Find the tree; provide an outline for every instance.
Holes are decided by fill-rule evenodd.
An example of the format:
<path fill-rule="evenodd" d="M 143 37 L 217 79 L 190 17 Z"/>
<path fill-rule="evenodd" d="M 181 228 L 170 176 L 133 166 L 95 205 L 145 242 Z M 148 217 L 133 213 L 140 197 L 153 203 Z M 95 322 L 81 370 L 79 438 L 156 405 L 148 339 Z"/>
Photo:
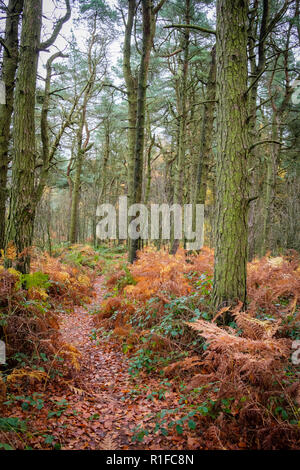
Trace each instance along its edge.
<path fill-rule="evenodd" d="M 186 138 L 187 116 L 188 111 L 187 108 L 187 92 L 188 82 L 189 60 L 189 48 L 190 36 L 189 29 L 184 29 L 183 34 L 183 40 L 181 46 L 184 54 L 182 68 L 182 77 L 178 93 L 178 109 L 179 113 L 178 120 L 178 150 L 175 174 L 174 195 L 174 203 L 179 204 L 183 204 L 183 196 L 184 170 L 187 136 Z M 186 25 L 190 24 L 190 0 L 186 0 L 185 5 L 185 15 Z M 175 254 L 178 248 L 179 240 L 173 240 L 172 242 L 171 253 Z"/>
<path fill-rule="evenodd" d="M 217 104 L 217 137 L 216 182 L 217 193 L 216 204 L 215 257 L 213 299 L 216 307 L 233 303 L 239 300 L 246 303 L 247 223 L 248 194 L 247 175 L 248 137 L 247 114 L 247 18 L 248 0 L 217 0 L 216 62 Z"/>
<path fill-rule="evenodd" d="M 123 73 L 126 86 L 128 105 L 128 155 L 127 159 L 128 175 L 128 193 L 129 203 L 133 202 L 133 196 L 132 192 L 133 188 L 132 184 L 134 168 L 134 154 L 135 142 L 136 126 L 137 104 L 137 81 L 134 75 L 131 64 L 132 50 L 131 42 L 134 20 L 136 12 L 136 0 L 128 0 L 128 12 L 127 19 L 125 22 L 123 11 L 122 13 L 125 26 L 125 32 L 123 50 Z"/>
<path fill-rule="evenodd" d="M 97 65 L 97 61 L 100 59 L 95 60 L 92 55 L 93 50 L 96 40 L 96 24 L 97 14 L 95 14 L 93 28 L 88 50 L 88 74 L 87 85 L 83 94 L 83 101 L 80 109 L 78 126 L 76 138 L 76 149 L 77 153 L 75 163 L 75 175 L 72 193 L 71 216 L 69 238 L 70 243 L 75 243 L 77 239 L 78 229 L 78 211 L 82 169 L 84 157 L 86 153 L 91 147 L 92 144 L 89 143 L 90 137 L 90 132 L 89 130 L 86 116 L 88 103 L 92 95 L 96 77 Z M 84 128 L 86 132 L 85 141 L 83 138 Z"/>
<path fill-rule="evenodd" d="M 12 241 L 16 247 L 18 255 L 17 268 L 24 273 L 28 272 L 30 267 L 30 257 L 28 251 L 32 244 L 35 213 L 37 202 L 35 186 L 36 143 L 35 128 L 35 98 L 39 52 L 48 48 L 54 43 L 64 22 L 70 18 L 71 13 L 69 0 L 65 0 L 67 10 L 65 15 L 57 22 L 49 39 L 41 43 L 40 41 L 42 22 L 42 0 L 24 0 L 24 8 L 20 47 L 21 51 L 16 83 L 13 130 L 13 147 L 12 186 L 8 224 L 6 238 L 7 242 Z"/>
<path fill-rule="evenodd" d="M 142 17 L 143 31 L 141 57 L 138 77 L 137 98 L 137 111 L 136 118 L 135 141 L 134 164 L 132 179 L 131 183 L 132 187 L 132 203 L 138 203 L 142 202 L 142 180 L 145 127 L 146 96 L 148 73 L 152 44 L 155 34 L 156 16 L 166 0 L 161 0 L 155 8 L 151 0 L 142 0 Z M 128 257 L 131 264 L 136 258 L 136 253 L 142 240 L 138 238 L 130 241 Z"/>
<path fill-rule="evenodd" d="M 5 241 L 6 211 L 6 204 L 8 192 L 7 189 L 7 176 L 9 159 L 8 154 L 10 138 L 10 128 L 13 109 L 13 99 L 15 84 L 15 77 L 18 63 L 19 45 L 19 40 L 18 36 L 20 16 L 23 8 L 23 0 L 10 0 L 6 10 L 7 17 L 5 31 L 5 37 L 2 43 L 4 49 L 3 53 L 2 72 L 2 78 L 5 85 L 5 92 L 6 100 L 5 104 L 0 104 L 0 249 L 4 249 Z"/>
<path fill-rule="evenodd" d="M 216 59 L 215 57 L 216 51 L 214 46 L 211 51 L 211 62 L 205 97 L 202 114 L 199 153 L 199 159 L 197 165 L 197 176 L 195 194 L 195 202 L 199 204 L 205 204 L 206 197 L 207 183 L 209 172 L 209 165 L 212 160 L 211 156 L 211 152 L 213 133 L 214 112 L 216 100 L 215 101 L 216 87 Z"/>

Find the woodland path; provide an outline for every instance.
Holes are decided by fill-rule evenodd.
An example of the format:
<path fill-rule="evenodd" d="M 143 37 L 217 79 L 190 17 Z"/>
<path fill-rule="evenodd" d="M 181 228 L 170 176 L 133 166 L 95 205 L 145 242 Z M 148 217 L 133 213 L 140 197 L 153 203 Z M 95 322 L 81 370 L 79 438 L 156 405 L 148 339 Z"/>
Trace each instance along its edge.
<path fill-rule="evenodd" d="M 51 433 L 60 444 L 62 449 L 100 449 L 104 450 L 151 449 L 170 449 L 172 445 L 156 434 L 146 437 L 142 443 L 132 443 L 133 430 L 137 425 L 148 426 L 149 415 L 159 411 L 163 404 L 146 399 L 146 393 L 135 400 L 130 399 L 127 394 L 134 386 L 127 371 L 128 367 L 125 356 L 120 352 L 108 348 L 91 340 L 91 333 L 94 327 L 92 315 L 88 311 L 98 308 L 104 294 L 103 277 L 99 276 L 96 280 L 94 286 L 96 294 L 87 311 L 84 307 L 75 307 L 74 312 L 68 315 L 62 315 L 61 326 L 61 332 L 65 341 L 75 346 L 81 354 L 80 362 L 81 368 L 66 385 L 66 390 L 52 390 L 52 384 L 48 392 L 58 401 L 66 399 L 68 403 L 68 409 L 59 417 L 51 418 L 48 422 L 48 428 L 52 428 Z M 151 391 L 151 380 L 148 387 Z"/>
<path fill-rule="evenodd" d="M 99 309 L 105 292 L 103 275 L 95 279 L 94 288 L 95 293 L 91 303 L 87 307 L 77 306 L 70 312 L 62 312 L 59 321 L 63 342 L 75 346 L 80 355 L 80 369 L 69 366 L 68 375 L 58 375 L 55 380 L 28 383 L 28 388 L 22 391 L 16 390 L 16 394 L 25 394 L 37 401 L 30 401 L 31 405 L 24 408 L 21 404 L 23 400 L 13 402 L 6 410 L 6 416 L 27 420 L 29 433 L 20 439 L 16 433 L 11 433 L 9 443 L 14 448 L 80 450 L 176 450 L 198 448 L 198 439 L 175 434 L 165 435 L 155 432 L 156 414 L 162 410 L 178 408 L 180 401 L 180 395 L 170 388 L 159 400 L 155 395 L 161 387 L 161 379 L 144 373 L 134 380 L 129 374 L 127 357 L 107 338 L 94 341 L 92 334 L 95 327 L 92 313 Z M 133 436 L 137 436 L 137 426 L 139 431 L 147 430 L 148 434 L 143 436 L 142 441 L 132 440 Z"/>
<path fill-rule="evenodd" d="M 101 345 L 97 345 L 89 338 L 94 327 L 92 315 L 83 307 L 76 306 L 73 314 L 63 316 L 61 324 L 61 332 L 66 342 L 73 344 L 81 354 L 80 362 L 81 368 L 74 378 L 74 385 L 69 385 L 73 396 L 68 396 L 68 401 L 72 401 L 72 409 L 78 413 L 72 421 L 72 430 L 61 436 L 63 448 L 116 449 L 128 444 L 129 425 L 132 418 L 126 417 L 126 407 L 122 400 L 122 389 L 127 389 L 129 378 L 125 371 L 127 370 L 123 355 L 117 352 L 103 351 Z M 96 296 L 89 306 L 91 310 L 99 306 L 103 295 L 103 277 L 98 277 L 94 285 Z"/>

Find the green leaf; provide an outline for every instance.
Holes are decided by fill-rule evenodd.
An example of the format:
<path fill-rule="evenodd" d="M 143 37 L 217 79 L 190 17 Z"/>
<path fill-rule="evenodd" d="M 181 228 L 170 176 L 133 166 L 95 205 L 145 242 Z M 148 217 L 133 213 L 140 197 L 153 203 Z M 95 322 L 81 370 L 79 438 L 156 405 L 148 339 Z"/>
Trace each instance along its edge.
<path fill-rule="evenodd" d="M 176 429 L 177 433 L 181 435 L 182 433 L 183 435 L 183 429 L 181 425 L 177 424 L 176 427 Z"/>
<path fill-rule="evenodd" d="M 195 429 L 196 427 L 196 422 L 194 420 L 190 420 L 189 419 L 188 424 L 189 429 Z"/>
<path fill-rule="evenodd" d="M 45 444 L 52 444 L 55 438 L 55 437 L 51 435 L 47 435 L 49 436 L 46 436 L 45 441 L 44 439 Z"/>
<path fill-rule="evenodd" d="M 26 430 L 26 422 L 14 417 L 9 417 L 7 418 L 0 418 L 0 430 L 3 431 L 12 431 L 25 432 Z"/>
<path fill-rule="evenodd" d="M 4 443 L 0 443 L 0 448 L 6 450 L 16 450 L 8 444 Z"/>

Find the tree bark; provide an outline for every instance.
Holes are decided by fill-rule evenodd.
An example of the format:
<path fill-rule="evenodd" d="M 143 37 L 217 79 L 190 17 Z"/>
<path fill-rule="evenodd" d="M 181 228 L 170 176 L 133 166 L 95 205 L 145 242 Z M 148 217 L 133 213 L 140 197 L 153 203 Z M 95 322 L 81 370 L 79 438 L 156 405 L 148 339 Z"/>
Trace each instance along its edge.
<path fill-rule="evenodd" d="M 216 308 L 239 301 L 246 302 L 246 272 L 247 250 L 247 216 L 248 198 L 247 175 L 248 137 L 247 114 L 247 18 L 248 2 L 244 0 L 217 0 L 217 7 L 216 75 L 217 89 L 217 121 L 216 206 L 215 260 L 214 275 L 213 301 Z"/>
<path fill-rule="evenodd" d="M 123 53 L 123 73 L 126 85 L 128 104 L 128 152 L 127 156 L 128 182 L 128 195 L 129 203 L 132 204 L 133 200 L 133 185 L 132 187 L 134 168 L 134 159 L 135 145 L 136 127 L 137 105 L 137 84 L 131 68 L 131 39 L 136 6 L 136 0 L 128 0 L 128 15 L 125 27 L 125 35 Z"/>
<path fill-rule="evenodd" d="M 182 68 L 182 79 L 180 85 L 178 96 L 179 125 L 178 144 L 178 150 L 177 161 L 175 169 L 174 196 L 174 203 L 179 204 L 183 204 L 183 191 L 185 179 L 184 176 L 186 147 L 187 117 L 188 112 L 187 109 L 187 87 L 188 81 L 189 59 L 189 53 L 190 31 L 189 29 L 185 29 L 183 35 L 184 35 L 182 47 L 184 54 Z M 179 240 L 174 238 L 174 234 L 173 223 L 172 225 L 172 236 L 170 252 L 171 254 L 175 254 L 179 246 Z M 185 4 L 185 16 L 186 24 L 190 24 L 190 0 L 186 0 Z"/>
<path fill-rule="evenodd" d="M 6 239 L 6 244 L 11 240 L 16 247 L 18 256 L 16 264 L 17 269 L 23 273 L 28 273 L 30 268 L 30 257 L 29 250 L 32 244 L 36 205 L 38 201 L 35 184 L 36 145 L 35 138 L 35 99 L 38 59 L 40 50 L 49 47 L 55 40 L 64 22 L 70 18 L 70 5 L 69 0 L 65 0 L 67 10 L 65 15 L 56 23 L 51 36 L 45 43 L 40 43 L 42 20 L 42 0 L 24 0 L 24 4 L 20 48 L 20 58 L 17 77 L 14 106 L 13 141 L 12 191 L 10 201 L 10 206 Z"/>
<path fill-rule="evenodd" d="M 35 213 L 34 192 L 35 163 L 36 157 L 35 132 L 35 101 L 36 81 L 42 17 L 42 0 L 25 0 L 24 5 L 21 39 L 21 52 L 16 84 L 13 131 L 13 140 L 14 144 L 12 176 L 12 189 L 8 225 L 7 240 L 14 242 L 18 252 L 17 269 L 24 273 L 29 272 L 30 260 L 28 250 L 32 243 L 33 230 Z"/>
<path fill-rule="evenodd" d="M 145 125 L 146 96 L 148 72 L 153 36 L 154 38 L 155 20 L 153 9 L 152 0 L 142 0 L 143 18 L 143 30 L 142 51 L 138 81 L 137 106 L 136 132 L 135 141 L 134 168 L 132 186 L 133 203 L 140 203 L 142 200 L 142 192 L 143 160 L 144 147 Z M 136 253 L 141 245 L 141 239 L 139 238 L 135 240 L 130 240 L 128 257 L 131 264 L 136 258 Z"/>
<path fill-rule="evenodd" d="M 96 15 L 95 17 L 92 34 L 88 50 L 88 59 L 89 77 L 83 95 L 83 101 L 80 115 L 78 131 L 77 132 L 77 153 L 75 163 L 75 175 L 74 184 L 72 190 L 71 215 L 70 222 L 69 241 L 72 245 L 77 241 L 79 224 L 78 217 L 79 202 L 81 182 L 81 175 L 85 153 L 92 147 L 89 144 L 90 133 L 87 126 L 86 117 L 88 103 L 91 97 L 96 77 L 96 65 L 92 57 L 92 53 L 93 47 L 96 41 Z M 86 129 L 86 136 L 84 144 L 83 142 L 83 136 L 84 126 Z"/>
<path fill-rule="evenodd" d="M 199 159 L 197 169 L 197 175 L 195 199 L 195 204 L 205 204 L 207 186 L 207 182 L 209 171 L 209 163 L 211 159 L 211 153 L 213 129 L 216 88 L 216 56 L 215 58 L 216 51 L 214 46 L 211 52 L 211 63 L 205 98 L 206 103 L 203 106 L 201 126 L 200 148 L 199 155 Z"/>
<path fill-rule="evenodd" d="M 6 103 L 0 105 L 0 249 L 4 249 L 5 245 L 6 208 L 6 203 L 8 194 L 7 189 L 8 153 L 10 138 L 10 128 L 13 109 L 13 97 L 15 85 L 15 78 L 18 62 L 18 48 L 19 44 L 18 37 L 19 23 L 20 17 L 23 7 L 23 0 L 9 0 L 6 13 L 7 15 L 4 40 L 5 46 L 3 53 L 2 76 L 5 85 Z"/>
<path fill-rule="evenodd" d="M 255 0 L 253 6 L 249 22 L 249 30 L 250 32 L 248 40 L 249 52 L 249 59 L 251 75 L 249 87 L 251 87 L 248 98 L 249 126 L 249 142 L 250 148 L 257 138 L 257 105 L 258 87 L 260 79 L 264 71 L 266 62 L 265 49 L 265 45 L 267 37 L 267 29 L 269 18 L 269 0 L 263 0 L 262 5 L 262 14 L 259 31 L 257 32 L 258 13 L 259 1 Z M 256 198 L 251 204 L 249 210 L 249 220 L 248 259 L 251 260 L 254 256 L 256 252 L 257 238 L 257 234 L 255 228 L 257 222 L 258 208 L 259 201 Z M 252 191 L 251 197 L 255 197 L 258 192 L 258 184 L 259 178 L 263 170 L 259 156 L 259 150 L 255 146 L 249 156 L 249 163 L 248 167 L 250 175 Z M 255 51 L 257 46 L 258 41 L 258 55 Z"/>

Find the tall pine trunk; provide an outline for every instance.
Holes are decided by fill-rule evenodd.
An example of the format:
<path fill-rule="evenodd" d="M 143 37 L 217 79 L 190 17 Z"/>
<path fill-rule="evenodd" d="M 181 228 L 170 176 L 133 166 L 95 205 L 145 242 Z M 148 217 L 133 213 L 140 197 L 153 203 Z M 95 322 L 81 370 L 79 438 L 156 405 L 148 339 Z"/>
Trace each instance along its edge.
<path fill-rule="evenodd" d="M 17 269 L 24 273 L 29 272 L 30 262 L 30 257 L 27 250 L 32 245 L 33 231 L 35 212 L 34 189 L 36 151 L 35 134 L 35 103 L 36 81 L 42 19 L 42 0 L 25 0 L 22 25 L 21 42 L 20 46 L 21 50 L 15 93 L 13 132 L 13 144 L 12 193 L 10 201 L 10 206 L 7 235 L 7 241 L 13 241 L 17 249 L 18 256 Z"/>
<path fill-rule="evenodd" d="M 46 50 L 53 44 L 57 37 L 63 24 L 71 17 L 70 0 L 65 0 L 67 10 L 65 15 L 56 22 L 51 36 L 44 42 L 40 43 L 42 20 L 42 0 L 24 0 L 22 27 L 20 46 L 20 56 L 18 68 L 14 101 L 13 146 L 12 187 L 8 223 L 5 243 L 12 241 L 16 247 L 18 255 L 16 265 L 17 269 L 23 273 L 28 273 L 30 268 L 30 257 L 29 250 L 32 244 L 36 206 L 38 201 L 39 195 L 35 185 L 36 146 L 35 137 L 35 100 L 38 60 L 40 50 Z"/>
<path fill-rule="evenodd" d="M 209 175 L 209 166 L 212 154 L 211 150 L 212 144 L 213 128 L 215 105 L 216 83 L 216 51 L 214 46 L 211 52 L 211 62 L 209 75 L 206 89 L 205 100 L 202 113 L 199 159 L 197 167 L 197 175 L 195 195 L 195 202 L 199 204 L 205 204 L 206 196 L 208 173 Z"/>
<path fill-rule="evenodd" d="M 143 161 L 145 133 L 146 94 L 150 55 L 152 44 L 152 40 L 154 36 L 155 20 L 152 10 L 152 0 L 142 0 L 143 18 L 143 38 L 141 58 L 138 81 L 137 106 L 136 132 L 135 141 L 134 166 L 132 186 L 133 203 L 142 203 Z M 130 240 L 128 257 L 131 264 L 136 258 L 136 253 L 141 245 L 141 239 L 139 238 L 134 240 Z"/>
<path fill-rule="evenodd" d="M 127 161 L 128 195 L 129 203 L 132 204 L 133 198 L 133 188 L 134 158 L 135 147 L 136 127 L 137 105 L 137 90 L 136 88 L 137 84 L 131 68 L 131 41 L 136 5 L 136 0 L 128 0 L 128 15 L 125 29 L 125 33 L 123 53 L 123 73 L 126 86 L 128 101 L 128 152 Z"/>
<path fill-rule="evenodd" d="M 179 113 L 179 120 L 178 149 L 177 162 L 175 170 L 174 193 L 174 203 L 182 205 L 184 197 L 185 169 L 186 147 L 187 121 L 188 112 L 187 107 L 187 93 L 189 62 L 189 48 L 190 38 L 189 29 L 186 29 L 183 33 L 184 37 L 182 47 L 184 54 L 182 68 L 182 80 L 180 84 L 178 109 Z M 175 254 L 179 245 L 179 240 L 174 238 L 174 220 L 172 226 L 171 244 L 170 253 Z M 186 24 L 190 24 L 190 0 L 186 0 L 185 5 L 185 20 Z"/>
<path fill-rule="evenodd" d="M 8 153 L 10 137 L 10 128 L 13 109 L 13 97 L 15 85 L 15 78 L 18 62 L 18 37 L 19 21 L 23 6 L 23 0 L 9 0 L 7 11 L 7 15 L 5 31 L 5 47 L 3 52 L 2 75 L 2 79 L 5 85 L 6 103 L 0 105 L 0 248 L 3 249 L 5 244 L 6 206 L 7 196 Z"/>
<path fill-rule="evenodd" d="M 248 204 L 247 171 L 248 137 L 247 114 L 247 12 L 248 2 L 244 0 L 217 0 L 216 78 L 217 86 L 217 150 L 216 173 L 216 209 L 215 258 L 213 300 L 216 308 L 239 301 L 246 302 L 246 272 L 247 250 L 247 210 Z"/>

